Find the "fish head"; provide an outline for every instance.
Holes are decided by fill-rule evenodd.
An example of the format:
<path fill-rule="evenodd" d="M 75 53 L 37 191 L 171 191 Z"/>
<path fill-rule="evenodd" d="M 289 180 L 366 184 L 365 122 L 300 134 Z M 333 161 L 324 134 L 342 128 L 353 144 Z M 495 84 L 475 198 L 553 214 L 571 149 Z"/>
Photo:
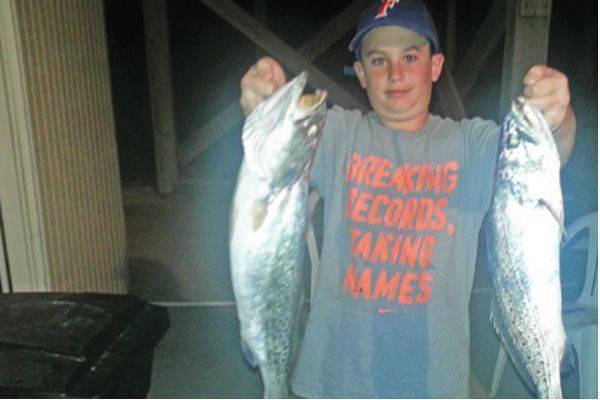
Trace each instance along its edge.
<path fill-rule="evenodd" d="M 560 197 L 560 208 L 562 208 L 562 195 L 551 192 L 557 187 L 556 182 L 559 178 L 560 162 L 558 151 L 550 129 L 544 117 L 539 110 L 529 103 L 523 98 L 519 97 L 513 101 L 511 108 L 503 123 L 498 162 L 498 174 L 499 184 L 508 186 L 521 203 L 528 202 L 550 204 L 554 204 L 553 208 L 559 206 L 557 196 Z"/>
<path fill-rule="evenodd" d="M 283 86 L 269 98 L 257 106 L 253 112 L 247 119 L 244 127 L 243 140 L 246 161 L 250 169 L 257 175 L 269 181 L 272 186 L 284 186 L 296 181 L 300 178 L 308 176 L 316 148 L 319 141 L 326 112 L 326 101 L 327 93 L 318 89 L 314 94 L 302 94 L 307 82 L 308 74 L 304 72 Z"/>
<path fill-rule="evenodd" d="M 301 177 L 308 178 L 308 176 L 321 135 L 326 113 L 326 105 L 327 91 L 317 90 L 314 94 L 303 94 L 298 100 L 295 107 L 291 113 L 289 121 L 293 124 L 292 135 L 287 146 L 283 146 L 282 161 L 286 165 L 282 170 L 283 175 L 281 177 L 284 181 L 288 178 Z"/>

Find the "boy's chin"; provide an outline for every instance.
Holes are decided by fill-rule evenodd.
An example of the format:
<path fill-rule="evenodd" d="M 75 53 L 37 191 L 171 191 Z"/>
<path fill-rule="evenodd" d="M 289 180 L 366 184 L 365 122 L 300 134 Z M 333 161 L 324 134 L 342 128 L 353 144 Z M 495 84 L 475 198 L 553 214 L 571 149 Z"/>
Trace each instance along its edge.
<path fill-rule="evenodd" d="M 423 110 L 395 107 L 393 108 L 374 109 L 374 111 L 383 125 L 393 128 L 401 127 L 402 129 L 409 128 L 406 130 L 419 130 L 425 123 L 429 114 L 427 109 Z"/>

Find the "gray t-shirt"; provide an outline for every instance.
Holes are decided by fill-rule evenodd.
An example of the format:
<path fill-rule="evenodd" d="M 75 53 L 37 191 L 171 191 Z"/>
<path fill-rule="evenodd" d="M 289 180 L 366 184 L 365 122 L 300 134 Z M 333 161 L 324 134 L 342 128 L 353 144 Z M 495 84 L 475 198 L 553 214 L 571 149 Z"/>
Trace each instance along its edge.
<path fill-rule="evenodd" d="M 333 107 L 328 112 L 323 134 L 312 172 L 312 183 L 324 199 L 324 233 L 320 267 L 314 301 L 292 381 L 292 392 L 303 397 L 363 397 L 468 397 L 469 363 L 469 326 L 468 309 L 474 273 L 478 235 L 482 220 L 491 200 L 499 128 L 494 122 L 478 119 L 456 121 L 432 115 L 419 133 L 396 131 L 381 125 L 374 112 L 363 116 L 360 112 Z"/>

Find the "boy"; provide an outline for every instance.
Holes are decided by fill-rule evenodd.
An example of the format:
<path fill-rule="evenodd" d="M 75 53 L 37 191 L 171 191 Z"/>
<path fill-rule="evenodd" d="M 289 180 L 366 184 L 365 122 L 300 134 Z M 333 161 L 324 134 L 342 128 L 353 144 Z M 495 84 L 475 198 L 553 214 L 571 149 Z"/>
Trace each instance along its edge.
<path fill-rule="evenodd" d="M 469 327 L 468 308 L 474 273 L 478 234 L 485 213 L 490 205 L 499 129 L 495 123 L 478 119 L 455 121 L 428 114 L 432 85 L 440 76 L 444 61 L 435 27 L 425 7 L 419 0 L 395 1 L 377 3 L 363 12 L 349 50 L 357 56 L 354 68 L 361 85 L 366 91 L 373 111 L 366 115 L 334 106 L 329 110 L 310 180 L 324 199 L 324 234 L 320 268 L 316 291 L 304 338 L 292 380 L 292 392 L 301 397 L 448 397 L 468 397 L 469 363 Z M 566 76 L 546 66 L 535 66 L 525 75 L 523 95 L 542 111 L 554 133 L 563 166 L 571 155 L 575 132 L 575 119 L 569 104 L 569 90 Z M 241 81 L 241 103 L 246 115 L 286 81 L 283 71 L 275 59 L 263 58 L 250 68 Z"/>

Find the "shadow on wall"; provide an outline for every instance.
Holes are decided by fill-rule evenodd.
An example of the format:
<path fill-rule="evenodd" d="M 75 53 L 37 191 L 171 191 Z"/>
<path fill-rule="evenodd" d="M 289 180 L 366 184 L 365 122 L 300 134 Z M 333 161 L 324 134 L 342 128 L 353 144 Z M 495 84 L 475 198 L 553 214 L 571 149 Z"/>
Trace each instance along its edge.
<path fill-rule="evenodd" d="M 169 298 L 170 294 L 179 292 L 180 288 L 173 275 L 171 270 L 168 266 L 156 261 L 140 258 L 130 258 L 127 265 L 128 271 L 128 288 L 129 294 L 136 295 L 142 299 L 149 300 Z"/>

